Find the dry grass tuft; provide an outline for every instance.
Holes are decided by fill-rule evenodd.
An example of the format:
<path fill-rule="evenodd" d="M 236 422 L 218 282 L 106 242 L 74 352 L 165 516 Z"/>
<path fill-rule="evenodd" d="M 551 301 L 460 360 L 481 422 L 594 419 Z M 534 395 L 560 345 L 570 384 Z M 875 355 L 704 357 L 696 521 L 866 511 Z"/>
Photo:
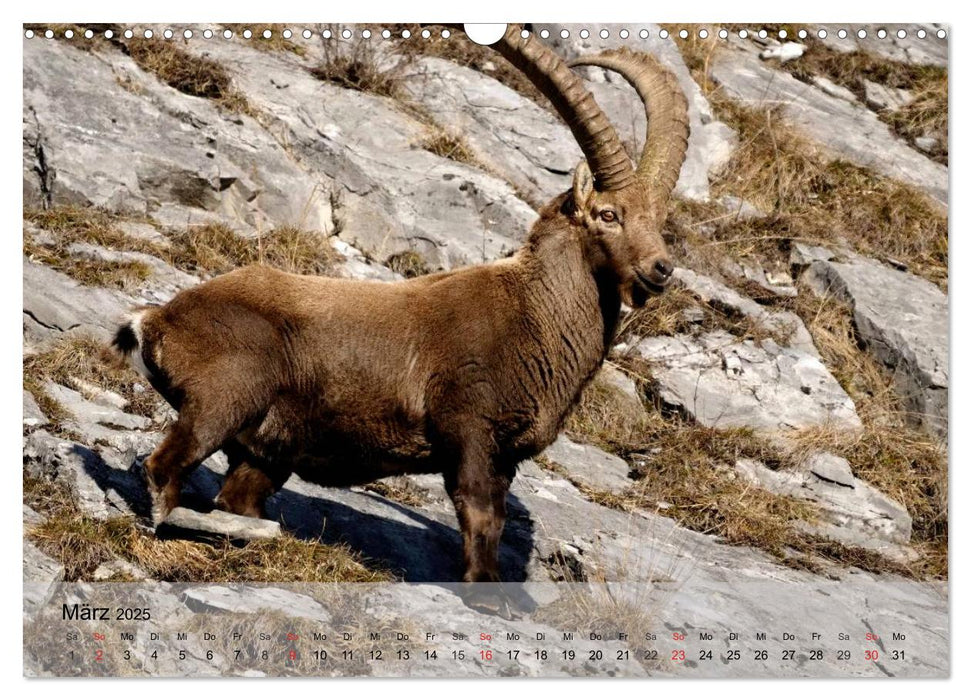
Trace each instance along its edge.
<path fill-rule="evenodd" d="M 40 404 L 41 400 L 34 391 L 38 391 L 46 397 L 41 387 L 46 380 L 77 389 L 84 395 L 88 391 L 83 385 L 93 385 L 120 395 L 128 402 L 125 411 L 152 418 L 162 404 L 160 397 L 146 386 L 144 380 L 126 365 L 119 362 L 103 343 L 93 337 L 82 335 L 71 335 L 63 338 L 47 351 L 24 357 L 23 368 L 24 381 Z"/>
<path fill-rule="evenodd" d="M 104 287 L 125 290 L 134 289 L 151 277 L 152 271 L 150 266 L 140 261 L 113 261 L 71 256 L 65 249 L 57 247 L 52 248 L 43 246 L 25 237 L 23 252 L 31 261 L 39 263 L 64 273 L 86 286 Z"/>
<path fill-rule="evenodd" d="M 392 254 L 386 259 L 384 264 L 393 271 L 401 275 L 406 278 L 413 278 L 431 273 L 431 269 L 424 257 L 419 252 L 412 250 Z"/>
<path fill-rule="evenodd" d="M 222 223 L 210 223 L 199 226 L 191 227 L 172 237 L 173 246 L 167 261 L 179 268 L 192 271 L 202 270 L 215 274 L 226 272 L 247 265 L 262 264 L 298 274 L 310 274 L 323 275 L 330 274 L 341 257 L 323 236 L 292 227 L 279 227 L 262 236 L 254 238 L 244 238 Z"/>
<path fill-rule="evenodd" d="M 302 57 L 306 55 L 306 50 L 303 46 L 285 38 L 282 32 L 288 26 L 283 24 L 225 24 L 221 26 L 231 30 L 237 38 L 245 40 L 243 36 L 244 30 L 249 29 L 252 33 L 252 37 L 249 41 L 251 46 L 262 51 L 281 51 L 290 52 Z M 263 37 L 266 30 L 271 31 L 271 36 L 267 38 Z"/>
<path fill-rule="evenodd" d="M 130 56 L 142 69 L 154 74 L 163 82 L 183 93 L 212 100 L 219 106 L 229 112 L 253 115 L 255 113 L 243 95 L 235 89 L 229 74 L 223 66 L 214 60 L 194 55 L 180 48 L 174 40 L 134 38 L 127 41 L 125 45 Z"/>
<path fill-rule="evenodd" d="M 310 70 L 311 74 L 321 80 L 333 83 L 341 87 L 404 101 L 406 97 L 404 86 L 405 74 L 409 61 L 407 57 L 397 61 L 383 63 L 372 42 L 364 41 L 347 42 L 334 39 L 323 43 L 324 57 L 320 64 Z M 331 26 L 331 31 L 337 35 L 337 28 Z"/>
<path fill-rule="evenodd" d="M 341 258 L 323 235 L 289 226 L 278 227 L 259 237 L 242 237 L 223 223 L 209 223 L 169 234 L 168 246 L 125 234 L 116 227 L 122 217 L 94 208 L 63 207 L 41 211 L 25 210 L 24 218 L 53 235 L 55 242 L 53 246 L 42 246 L 36 242 L 25 243 L 25 250 L 43 262 L 71 274 L 78 261 L 67 251 L 70 244 L 80 242 L 90 243 L 114 250 L 149 254 L 186 272 L 218 274 L 246 265 L 262 264 L 295 273 L 324 275 L 331 274 Z"/>
<path fill-rule="evenodd" d="M 741 340 L 751 340 L 759 343 L 770 338 L 783 345 L 788 343 L 789 329 L 769 328 L 755 319 L 714 301 L 706 302 L 683 287 L 671 287 L 664 294 L 651 298 L 645 306 L 630 313 L 622 320 L 618 332 L 618 339 L 627 342 L 642 338 L 683 334 L 695 336 L 719 329 L 726 330 Z"/>
<path fill-rule="evenodd" d="M 429 501 L 429 494 L 427 490 L 419 486 L 405 476 L 396 476 L 373 482 L 367 485 L 366 489 L 388 499 L 407 506 L 420 507 L 427 505 Z"/>
<path fill-rule="evenodd" d="M 461 135 L 450 130 L 435 125 L 428 128 L 423 138 L 418 145 L 423 149 L 441 157 L 476 167 L 483 168 L 471 149 Z"/>
<path fill-rule="evenodd" d="M 215 545 L 176 540 L 160 540 L 130 517 L 97 520 L 81 512 L 66 489 L 52 482 L 24 474 L 24 502 L 48 517 L 46 522 L 30 530 L 27 535 L 40 549 L 64 564 L 67 581 L 86 580 L 101 563 L 122 559 L 138 566 L 154 579 L 175 582 L 269 581 L 278 582 L 375 582 L 392 580 L 388 572 L 371 568 L 348 548 L 303 540 L 287 535 L 269 540 L 255 541 L 238 548 L 228 543 Z"/>

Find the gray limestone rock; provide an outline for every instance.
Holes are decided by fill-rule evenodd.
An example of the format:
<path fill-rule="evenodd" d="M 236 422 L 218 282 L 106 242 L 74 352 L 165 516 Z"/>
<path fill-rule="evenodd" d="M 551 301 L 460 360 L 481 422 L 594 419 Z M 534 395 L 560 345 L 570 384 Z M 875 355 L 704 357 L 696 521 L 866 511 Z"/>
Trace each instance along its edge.
<path fill-rule="evenodd" d="M 760 346 L 749 340 L 741 341 L 724 331 L 714 331 L 695 338 L 686 336 L 646 338 L 632 346 L 632 351 L 650 363 L 660 398 L 666 403 L 682 410 L 703 425 L 723 427 L 747 427 L 763 432 L 772 432 L 826 425 L 853 432 L 862 427 L 853 402 L 817 357 L 796 349 L 780 347 L 771 340 L 764 341 Z"/>
<path fill-rule="evenodd" d="M 278 537 L 282 532 L 279 522 L 239 515 L 224 511 L 214 510 L 208 513 L 202 513 L 183 507 L 177 507 L 171 511 L 157 529 L 158 536 L 163 538 L 224 539 L 241 542 Z"/>

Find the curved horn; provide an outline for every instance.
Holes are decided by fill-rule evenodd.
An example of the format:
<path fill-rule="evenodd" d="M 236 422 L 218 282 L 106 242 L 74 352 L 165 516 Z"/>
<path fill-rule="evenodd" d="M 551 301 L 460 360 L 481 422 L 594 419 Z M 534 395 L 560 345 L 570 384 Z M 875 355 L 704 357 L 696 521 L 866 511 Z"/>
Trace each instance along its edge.
<path fill-rule="evenodd" d="M 502 39 L 492 46 L 506 59 L 527 76 L 550 101 L 572 132 L 589 164 L 598 190 L 616 190 L 634 183 L 635 177 L 628 155 L 614 129 L 578 76 L 549 48 L 536 39 L 531 32 L 523 39 L 521 26 L 510 25 Z"/>
<path fill-rule="evenodd" d="M 588 65 L 601 67 L 618 73 L 634 87 L 644 104 L 648 123 L 648 134 L 636 172 L 637 178 L 662 193 L 660 203 L 664 207 L 678 179 L 688 146 L 689 126 L 686 99 L 674 75 L 652 55 L 621 49 L 607 51 L 599 55 L 580 58 L 570 62 L 570 66 Z"/>

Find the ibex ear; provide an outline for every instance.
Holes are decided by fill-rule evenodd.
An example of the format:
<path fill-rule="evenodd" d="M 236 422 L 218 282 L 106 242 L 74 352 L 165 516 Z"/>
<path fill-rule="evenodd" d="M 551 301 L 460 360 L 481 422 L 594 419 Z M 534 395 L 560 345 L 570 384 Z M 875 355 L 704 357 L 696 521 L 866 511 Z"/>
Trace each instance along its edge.
<path fill-rule="evenodd" d="M 581 160 L 575 170 L 573 182 L 573 196 L 576 212 L 584 211 L 587 207 L 594 188 L 594 183 L 592 174 L 586 160 Z"/>

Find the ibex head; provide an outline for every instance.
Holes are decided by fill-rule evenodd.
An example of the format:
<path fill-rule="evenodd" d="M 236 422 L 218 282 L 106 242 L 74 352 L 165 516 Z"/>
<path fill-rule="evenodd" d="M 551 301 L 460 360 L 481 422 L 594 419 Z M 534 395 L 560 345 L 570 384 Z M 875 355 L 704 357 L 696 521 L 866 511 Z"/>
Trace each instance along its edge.
<path fill-rule="evenodd" d="M 593 65 L 616 71 L 633 86 L 644 103 L 649 123 L 648 135 L 638 164 L 635 170 L 614 129 L 575 73 L 552 51 L 516 26 L 511 26 L 495 48 L 523 72 L 545 93 L 571 130 L 586 158 L 576 168 L 568 204 L 573 222 L 582 227 L 593 263 L 614 273 L 626 301 L 639 307 L 650 295 L 660 293 L 669 282 L 674 268 L 662 236 L 668 200 L 676 183 L 686 154 L 688 134 L 687 102 L 674 76 L 651 56 L 618 49 L 575 61 L 569 65 Z"/>

